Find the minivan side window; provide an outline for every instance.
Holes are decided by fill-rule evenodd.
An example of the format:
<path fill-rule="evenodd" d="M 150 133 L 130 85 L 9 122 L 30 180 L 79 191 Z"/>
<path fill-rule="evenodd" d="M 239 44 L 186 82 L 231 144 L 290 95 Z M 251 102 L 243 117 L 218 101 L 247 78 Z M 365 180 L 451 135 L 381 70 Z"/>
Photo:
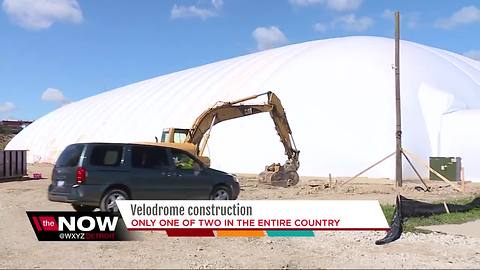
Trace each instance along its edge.
<path fill-rule="evenodd" d="M 73 144 L 75 145 L 70 145 L 66 147 L 59 157 L 56 163 L 56 166 L 61 167 L 73 167 L 78 165 L 80 157 L 82 153 L 84 146 L 83 144 Z"/>
<path fill-rule="evenodd" d="M 140 146 L 132 146 L 132 167 L 138 168 L 157 169 L 165 168 L 169 167 L 168 157 L 166 149 L 158 147 Z"/>
<path fill-rule="evenodd" d="M 188 170 L 193 170 L 198 169 L 200 168 L 200 164 L 195 160 L 187 154 L 181 151 L 174 149 L 171 150 L 173 162 L 175 165 L 177 169 Z"/>
<path fill-rule="evenodd" d="M 98 145 L 93 148 L 90 159 L 90 164 L 97 166 L 119 166 L 121 162 L 123 153 L 123 146 L 117 145 Z"/>

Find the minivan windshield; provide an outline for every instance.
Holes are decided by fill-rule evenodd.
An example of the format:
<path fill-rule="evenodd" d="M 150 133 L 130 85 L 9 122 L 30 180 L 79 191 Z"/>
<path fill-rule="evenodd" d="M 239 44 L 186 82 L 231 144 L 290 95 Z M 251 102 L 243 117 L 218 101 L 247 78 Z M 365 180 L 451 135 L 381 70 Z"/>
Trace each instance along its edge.
<path fill-rule="evenodd" d="M 59 157 L 56 163 L 56 166 L 61 167 L 72 167 L 77 166 L 84 147 L 84 145 L 80 144 L 75 144 L 73 145 L 69 145 L 62 153 Z"/>

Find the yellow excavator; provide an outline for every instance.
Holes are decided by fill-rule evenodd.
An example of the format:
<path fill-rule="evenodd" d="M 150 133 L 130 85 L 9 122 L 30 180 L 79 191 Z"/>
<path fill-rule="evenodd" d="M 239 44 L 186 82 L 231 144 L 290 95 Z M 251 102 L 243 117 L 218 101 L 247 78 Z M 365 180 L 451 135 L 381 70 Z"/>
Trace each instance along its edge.
<path fill-rule="evenodd" d="M 205 149 L 213 126 L 224 121 L 265 112 L 269 112 L 275 125 L 276 130 L 285 149 L 285 153 L 288 158 L 285 164 L 274 163 L 265 167 L 265 171 L 259 174 L 259 181 L 262 183 L 279 186 L 291 186 L 296 185 L 299 181 L 299 177 L 297 171 L 299 167 L 299 150 L 297 150 L 285 112 L 279 98 L 272 91 L 229 102 L 218 102 L 212 107 L 203 112 L 196 120 L 191 129 L 175 128 L 168 128 L 163 130 L 161 138 L 161 143 L 173 146 L 189 152 L 199 158 L 206 166 L 210 166 L 210 159 L 203 155 Z M 267 103 L 259 104 L 243 104 L 243 102 L 255 99 L 265 95 L 268 97 Z"/>

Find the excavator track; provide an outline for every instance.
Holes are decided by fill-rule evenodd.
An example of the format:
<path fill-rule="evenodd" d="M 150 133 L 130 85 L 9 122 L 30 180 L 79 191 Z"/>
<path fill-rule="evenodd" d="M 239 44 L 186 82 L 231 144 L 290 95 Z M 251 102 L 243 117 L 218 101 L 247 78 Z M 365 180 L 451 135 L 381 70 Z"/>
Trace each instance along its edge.
<path fill-rule="evenodd" d="M 279 186 L 286 187 L 295 186 L 299 181 L 299 176 L 297 172 L 287 172 L 289 173 L 275 172 L 265 171 L 261 173 L 260 172 L 258 179 L 260 183 L 275 186 Z"/>

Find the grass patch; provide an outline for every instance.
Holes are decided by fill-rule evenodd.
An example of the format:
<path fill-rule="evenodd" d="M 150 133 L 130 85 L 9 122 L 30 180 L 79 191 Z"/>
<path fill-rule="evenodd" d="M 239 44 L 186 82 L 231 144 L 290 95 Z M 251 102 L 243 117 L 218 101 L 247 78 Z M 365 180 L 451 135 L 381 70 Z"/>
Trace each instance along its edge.
<path fill-rule="evenodd" d="M 466 212 L 448 213 L 433 215 L 429 217 L 414 217 L 406 219 L 404 223 L 404 231 L 409 232 L 426 232 L 423 230 L 417 229 L 417 227 L 424 226 L 436 225 L 447 224 L 458 224 L 480 219 L 480 208 L 476 208 Z M 390 223 L 393 217 L 395 205 L 381 205 L 382 210 L 388 222 Z M 471 201 L 471 199 L 460 199 L 462 200 L 449 201 L 446 203 L 459 204 L 465 204 Z"/>
<path fill-rule="evenodd" d="M 385 204 L 387 205 L 381 205 L 382 210 L 389 224 L 389 226 L 391 222 L 394 214 L 395 209 L 395 205 Z"/>

